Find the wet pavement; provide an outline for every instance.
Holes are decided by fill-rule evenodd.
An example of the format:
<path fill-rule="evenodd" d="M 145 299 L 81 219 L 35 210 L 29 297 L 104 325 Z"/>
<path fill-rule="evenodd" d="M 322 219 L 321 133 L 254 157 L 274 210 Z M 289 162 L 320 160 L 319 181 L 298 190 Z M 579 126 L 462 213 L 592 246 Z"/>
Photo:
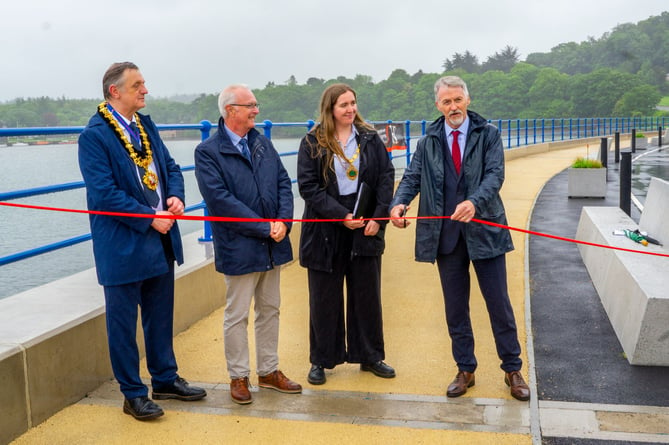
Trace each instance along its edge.
<path fill-rule="evenodd" d="M 656 147 L 652 147 L 645 149 L 637 150 L 632 155 L 633 162 L 632 167 L 632 180 L 631 185 L 633 194 L 638 198 L 642 204 L 645 200 L 645 194 L 649 186 L 651 177 L 656 177 L 669 180 L 669 146 L 665 145 L 661 150 Z"/>
<path fill-rule="evenodd" d="M 669 407 L 669 368 L 634 366 L 629 364 L 582 261 L 576 244 L 565 243 L 534 235 L 529 241 L 529 268 L 535 368 L 539 400 L 599 404 L 632 405 L 638 407 Z M 547 182 L 537 199 L 530 224 L 530 230 L 574 239 L 582 206 L 619 206 L 619 165 L 609 161 L 607 196 L 603 199 L 567 199 L 567 172 L 563 171 Z M 639 152 L 634 156 L 632 190 L 643 202 L 651 174 L 669 179 L 669 156 L 668 152 L 650 152 L 639 157 Z M 568 439 L 547 437 L 543 435 L 543 444 L 583 444 L 650 443 L 625 440 L 604 441 L 572 437 Z M 657 419 L 661 426 L 658 432 L 669 435 L 669 416 L 663 410 Z M 640 212 L 632 205 L 631 218 L 638 223 Z M 643 190 L 639 189 L 640 184 L 646 184 Z M 641 425 L 643 421 L 635 419 Z"/>

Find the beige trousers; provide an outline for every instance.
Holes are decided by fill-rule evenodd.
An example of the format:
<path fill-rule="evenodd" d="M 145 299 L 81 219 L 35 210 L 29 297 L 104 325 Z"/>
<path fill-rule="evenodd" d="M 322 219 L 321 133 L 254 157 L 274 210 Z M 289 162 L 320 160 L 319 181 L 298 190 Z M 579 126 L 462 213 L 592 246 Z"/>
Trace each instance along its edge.
<path fill-rule="evenodd" d="M 226 361 L 230 379 L 248 377 L 250 373 L 248 336 L 248 323 L 251 301 L 254 300 L 254 306 L 255 316 L 254 320 L 255 334 L 257 375 L 264 376 L 278 369 L 278 346 L 280 303 L 280 268 L 276 267 L 268 272 L 258 272 L 235 276 L 224 276 L 227 287 L 225 313 L 223 330 Z"/>

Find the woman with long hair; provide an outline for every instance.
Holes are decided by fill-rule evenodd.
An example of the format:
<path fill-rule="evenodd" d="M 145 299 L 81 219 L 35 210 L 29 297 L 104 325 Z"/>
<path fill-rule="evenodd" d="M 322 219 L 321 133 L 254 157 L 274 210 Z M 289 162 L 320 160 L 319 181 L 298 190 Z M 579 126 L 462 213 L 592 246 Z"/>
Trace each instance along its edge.
<path fill-rule="evenodd" d="M 299 192 L 305 202 L 304 220 L 330 220 L 302 223 L 299 254 L 301 265 L 308 269 L 310 316 L 310 369 L 307 380 L 315 386 L 326 382 L 324 369 L 331 369 L 342 363 L 359 363 L 362 371 L 369 371 L 380 377 L 389 378 L 395 377 L 395 370 L 384 362 L 385 356 L 380 288 L 381 258 L 385 246 L 384 235 L 387 219 L 375 219 L 388 217 L 388 208 L 393 193 L 394 169 L 383 142 L 373 127 L 364 121 L 357 108 L 356 92 L 347 84 L 333 84 L 323 92 L 320 103 L 320 116 L 316 125 L 301 141 L 298 157 L 298 180 Z M 346 306 L 344 302 L 344 281 L 346 285 Z"/>

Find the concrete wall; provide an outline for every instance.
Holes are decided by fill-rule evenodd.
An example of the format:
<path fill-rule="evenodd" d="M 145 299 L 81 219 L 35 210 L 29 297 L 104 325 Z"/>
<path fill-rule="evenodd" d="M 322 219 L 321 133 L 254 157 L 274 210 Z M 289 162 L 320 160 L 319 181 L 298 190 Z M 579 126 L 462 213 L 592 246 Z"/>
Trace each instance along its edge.
<path fill-rule="evenodd" d="M 669 317 L 669 297 L 666 291 L 666 272 L 669 268 L 669 258 L 579 244 L 578 248 L 605 310 L 630 364 L 650 366 L 669 366 L 669 338 L 667 334 L 667 321 Z M 626 237 L 614 235 L 613 231 L 625 228 L 634 229 L 636 225 L 630 217 L 617 207 L 583 207 L 576 235 L 577 239 L 596 244 L 640 251 L 660 253 L 666 255 L 669 251 L 654 245 L 643 246 L 635 243 Z"/>
<path fill-rule="evenodd" d="M 601 137 L 595 137 L 593 138 L 567 140 L 563 141 L 542 143 L 505 150 L 505 160 L 507 161 L 526 156 L 548 152 L 556 150 L 567 149 L 586 145 L 590 145 L 591 151 L 593 157 L 598 156 L 599 149 L 601 142 Z M 620 148 L 629 147 L 629 143 L 630 135 L 620 135 Z M 609 138 L 609 151 L 614 150 L 613 138 Z M 610 154 L 609 156 L 609 162 L 613 162 Z"/>
<path fill-rule="evenodd" d="M 669 247 L 669 182 L 652 176 L 647 193 L 647 197 L 644 204 L 644 210 L 641 215 L 639 222 L 640 230 L 647 232 L 649 236 L 657 240 L 666 247 Z"/>
<path fill-rule="evenodd" d="M 78 401 L 113 377 L 108 353 L 103 288 L 98 285 L 94 268 L 79 273 L 4 299 L 0 299 L 0 387 L 4 390 L 0 407 L 0 444 L 6 444 L 32 427 L 42 422 L 65 407 Z M 214 271 L 212 243 L 198 243 L 198 234 L 190 234 L 183 238 L 185 263 L 176 269 L 174 330 L 177 334 L 224 305 L 226 288 L 223 275 Z M 294 224 L 290 236 L 296 259 L 300 228 L 299 224 Z M 138 344 L 143 352 L 141 326 L 138 320 Z"/>
<path fill-rule="evenodd" d="M 0 347 L 8 351 L 0 361 L 0 383 L 3 389 L 3 401 L 0 405 L 0 443 L 5 443 L 28 428 L 41 422 L 65 406 L 76 401 L 111 377 L 105 334 L 104 307 L 101 291 L 96 281 L 94 271 L 89 270 L 7 298 L 0 300 Z"/>
<path fill-rule="evenodd" d="M 27 396 L 26 391 L 25 368 L 24 355 L 20 347 L 16 346 L 0 344 L 0 385 L 3 389 L 2 403 L 0 403 L 0 444 L 8 443 L 13 438 L 18 436 L 28 429 L 30 425 L 29 420 L 30 415 L 26 402 Z"/>

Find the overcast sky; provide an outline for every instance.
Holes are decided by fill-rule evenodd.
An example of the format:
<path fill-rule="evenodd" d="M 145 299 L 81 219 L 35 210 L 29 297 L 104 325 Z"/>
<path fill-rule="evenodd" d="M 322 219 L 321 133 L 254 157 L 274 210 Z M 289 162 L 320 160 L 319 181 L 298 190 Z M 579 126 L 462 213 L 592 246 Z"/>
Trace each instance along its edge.
<path fill-rule="evenodd" d="M 636 23 L 669 9 L 668 0 L 482 0 L 457 2 L 444 0 L 340 0 L 336 1 L 304 0 L 110 0 L 1 0 L 0 8 L 0 102 L 25 97 L 101 98 L 101 77 L 112 62 L 129 60 L 139 66 L 146 80 L 149 93 L 156 97 L 184 94 L 217 93 L 229 83 L 245 83 L 254 88 L 262 88 L 269 82 L 283 85 L 293 74 L 301 85 L 310 77 L 329 79 L 342 75 L 351 78 L 359 74 L 370 75 L 375 83 L 384 79 L 395 69 L 400 68 L 412 74 L 418 71 L 441 72 L 444 60 L 467 50 L 476 55 L 480 62 L 509 45 L 518 49 L 522 61 L 532 52 L 547 52 L 559 43 L 584 41 L 590 37 L 599 38 L 619 24 Z"/>

